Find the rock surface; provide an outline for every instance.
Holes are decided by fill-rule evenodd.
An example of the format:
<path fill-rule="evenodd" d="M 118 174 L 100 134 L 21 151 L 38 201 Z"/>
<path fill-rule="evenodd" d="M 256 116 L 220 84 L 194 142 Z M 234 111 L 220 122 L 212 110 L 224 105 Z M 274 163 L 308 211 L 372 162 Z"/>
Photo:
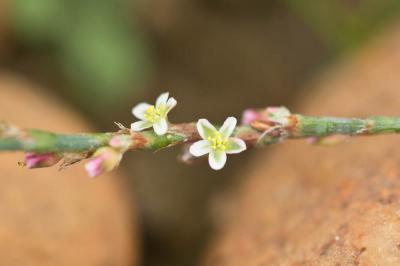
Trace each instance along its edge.
<path fill-rule="evenodd" d="M 233 193 L 234 199 L 228 205 L 233 206 L 223 217 L 220 233 L 208 251 L 203 265 L 233 266 L 292 265 L 400 265 L 400 154 L 398 146 L 400 136 L 388 135 L 373 137 L 360 137 L 335 147 L 313 147 L 300 140 L 278 145 L 257 155 L 262 158 L 242 173 L 250 172 L 244 178 L 237 191 Z M 316 115 L 356 116 L 381 115 L 400 115 L 400 23 L 392 29 L 352 58 L 341 63 L 313 85 L 315 89 L 305 96 L 301 105 L 295 112 Z"/>
<path fill-rule="evenodd" d="M 115 173 L 93 180 L 87 177 L 82 164 L 74 166 L 60 172 L 55 168 L 29 170 L 18 166 L 16 162 L 24 160 L 22 153 L 1 153 L 0 158 L 0 265 L 31 266 L 63 265 L 86 266 L 111 266 L 136 265 L 137 251 L 133 221 L 124 192 L 119 183 L 121 177 Z M 16 78 L 11 78 L 1 73 L 0 78 L 0 119 L 8 121 L 22 127 L 34 127 L 59 132 L 75 132 L 89 131 L 88 127 L 78 116 L 67 109 L 60 100 L 50 97 L 28 83 Z"/>

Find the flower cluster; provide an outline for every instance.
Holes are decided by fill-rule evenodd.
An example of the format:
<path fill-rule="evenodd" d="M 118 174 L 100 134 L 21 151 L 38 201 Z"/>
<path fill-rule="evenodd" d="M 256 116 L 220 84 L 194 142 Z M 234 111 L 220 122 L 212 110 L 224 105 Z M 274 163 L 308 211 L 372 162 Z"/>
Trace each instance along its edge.
<path fill-rule="evenodd" d="M 234 132 L 237 122 L 236 118 L 232 117 L 227 118 L 222 127 L 218 131 L 207 119 L 200 119 L 197 123 L 197 129 L 202 140 L 193 143 L 190 148 L 190 152 L 193 156 L 198 157 L 209 154 L 208 160 L 212 169 L 217 170 L 222 169 L 226 162 L 227 158 L 227 154 L 234 154 L 242 152 L 246 149 L 246 143 L 240 138 L 230 137 Z M 141 120 L 131 124 L 131 131 L 141 131 L 153 127 L 154 131 L 157 135 L 165 135 L 168 131 L 169 124 L 167 116 L 170 111 L 176 106 L 177 102 L 174 98 L 169 98 L 169 93 L 162 93 L 157 99 L 155 105 L 151 105 L 147 103 L 140 103 L 132 109 L 132 114 Z"/>
<path fill-rule="evenodd" d="M 192 144 L 189 150 L 190 154 L 195 157 L 199 157 L 208 154 L 208 160 L 212 169 L 219 170 L 223 168 L 226 163 L 227 158 L 227 154 L 236 154 L 246 150 L 246 143 L 240 138 L 233 137 L 237 122 L 236 118 L 232 117 L 228 117 L 218 131 L 207 119 L 199 119 L 197 123 L 197 132 L 202 139 Z M 140 120 L 131 124 L 131 132 L 137 132 L 152 128 L 157 136 L 161 136 L 167 134 L 169 129 L 168 113 L 176 106 L 177 102 L 174 98 L 170 98 L 168 92 L 160 95 L 157 99 L 155 104 L 141 103 L 137 104 L 132 110 L 132 114 Z M 109 146 L 100 148 L 92 155 L 90 159 L 84 166 L 90 177 L 95 177 L 105 172 L 115 169 L 119 164 L 124 153 L 129 149 L 132 144 L 132 139 L 128 136 L 115 136 L 109 141 Z M 41 164 L 48 162 L 48 156 L 35 158 L 35 165 L 38 159 Z"/>

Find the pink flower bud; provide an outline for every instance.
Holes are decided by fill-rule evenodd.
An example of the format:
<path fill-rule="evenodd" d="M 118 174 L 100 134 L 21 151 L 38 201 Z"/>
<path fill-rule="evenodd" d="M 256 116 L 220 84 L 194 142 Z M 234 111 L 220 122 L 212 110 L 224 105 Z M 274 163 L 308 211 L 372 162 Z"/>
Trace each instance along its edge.
<path fill-rule="evenodd" d="M 129 149 L 133 142 L 131 136 L 129 135 L 115 135 L 117 136 L 113 136 L 109 143 L 110 146 L 117 149 L 121 149 L 121 150 L 125 151 Z"/>
<path fill-rule="evenodd" d="M 88 173 L 89 176 L 91 177 L 95 177 L 99 175 L 103 172 L 102 164 L 105 159 L 103 155 L 102 157 L 101 155 L 91 159 L 85 164 L 85 168 Z"/>
<path fill-rule="evenodd" d="M 49 167 L 54 165 L 58 163 L 61 159 L 62 158 L 58 155 L 54 153 L 39 154 L 28 152 L 30 153 L 25 153 L 24 164 L 26 167 L 30 169 L 37 168 Z"/>
<path fill-rule="evenodd" d="M 261 117 L 261 115 L 254 109 L 247 109 L 243 112 L 242 117 L 242 124 L 245 125 L 249 125 L 253 122 L 260 119 Z"/>
<path fill-rule="evenodd" d="M 102 147 L 95 152 L 92 157 L 85 165 L 85 168 L 87 172 L 90 177 L 96 177 L 105 172 L 111 171 L 112 170 L 116 168 L 119 164 L 122 158 L 122 153 L 112 148 L 108 147 Z"/>
<path fill-rule="evenodd" d="M 121 146 L 121 142 L 120 138 L 117 137 L 119 136 L 114 136 L 110 141 L 110 143 L 109 141 L 110 146 L 115 147 L 116 147 L 116 148 Z"/>

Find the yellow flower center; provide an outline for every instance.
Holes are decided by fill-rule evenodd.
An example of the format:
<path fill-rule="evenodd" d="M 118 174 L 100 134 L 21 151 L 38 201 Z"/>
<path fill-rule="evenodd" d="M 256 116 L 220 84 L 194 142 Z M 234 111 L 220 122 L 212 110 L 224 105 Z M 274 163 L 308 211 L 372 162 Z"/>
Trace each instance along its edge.
<path fill-rule="evenodd" d="M 207 140 L 209 141 L 213 150 L 225 151 L 227 149 L 228 139 L 229 138 L 224 138 L 221 133 L 217 131 L 218 132 L 215 132 L 213 136 L 209 136 Z"/>
<path fill-rule="evenodd" d="M 166 108 L 165 104 L 161 104 L 159 108 L 155 108 L 155 106 L 149 106 L 146 110 L 144 114 L 144 119 L 150 122 L 154 123 L 160 120 L 165 114 Z"/>

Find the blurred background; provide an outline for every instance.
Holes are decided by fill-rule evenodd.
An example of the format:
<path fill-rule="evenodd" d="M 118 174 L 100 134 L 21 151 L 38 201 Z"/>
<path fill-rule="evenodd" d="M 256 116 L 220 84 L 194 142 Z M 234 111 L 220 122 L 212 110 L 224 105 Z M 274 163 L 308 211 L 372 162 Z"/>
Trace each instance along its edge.
<path fill-rule="evenodd" d="M 116 131 L 113 121 L 117 121 L 129 126 L 134 120 L 130 109 L 139 101 L 153 101 L 161 92 L 168 91 L 178 100 L 178 106 L 170 115 L 171 122 L 188 122 L 203 117 L 220 124 L 229 114 L 240 118 L 242 110 L 249 107 L 262 107 L 270 105 L 285 105 L 294 110 L 297 101 L 301 100 L 303 84 L 317 76 L 323 69 L 358 49 L 393 20 L 400 13 L 400 0 L 251 0 L 247 1 L 231 0 L 0 0 L 0 70 L 3 75 L 11 75 L 32 84 L 32 90 L 46 99 L 51 95 L 75 110 L 98 131 Z M 205 164 L 190 166 L 178 163 L 179 147 L 151 154 L 139 152 L 129 154 L 122 163 L 121 174 L 117 181 L 122 185 L 133 212 L 137 210 L 140 232 L 140 265 L 149 266 L 167 265 L 176 266 L 195 265 L 221 216 L 220 205 L 225 194 L 238 180 L 248 163 L 257 152 L 235 156 L 229 160 L 224 171 L 214 172 Z M 6 119 L 10 114 L 0 112 L 0 119 Z M 24 102 L 25 108 L 35 110 L 28 102 Z"/>

